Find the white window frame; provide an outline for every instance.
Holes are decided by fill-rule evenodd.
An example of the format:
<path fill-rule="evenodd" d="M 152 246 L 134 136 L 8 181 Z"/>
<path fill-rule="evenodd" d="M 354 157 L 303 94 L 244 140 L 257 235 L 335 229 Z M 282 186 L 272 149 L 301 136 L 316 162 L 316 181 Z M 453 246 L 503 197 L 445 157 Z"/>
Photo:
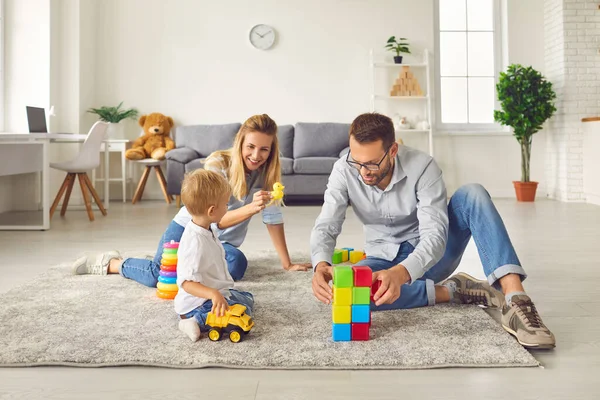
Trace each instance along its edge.
<path fill-rule="evenodd" d="M 435 84 L 436 97 L 435 104 L 436 126 L 437 130 L 443 133 L 457 133 L 500 132 L 507 132 L 506 128 L 497 123 L 442 123 L 441 118 L 441 96 L 440 35 L 439 0 L 434 0 L 434 7 L 435 49 L 437 56 L 435 62 Z M 499 74 L 503 69 L 504 64 L 503 31 L 503 8 L 501 4 L 501 0 L 493 0 L 494 24 L 494 74 L 495 78 L 494 85 L 498 84 Z M 495 93 L 494 104 L 494 109 L 501 109 Z"/>

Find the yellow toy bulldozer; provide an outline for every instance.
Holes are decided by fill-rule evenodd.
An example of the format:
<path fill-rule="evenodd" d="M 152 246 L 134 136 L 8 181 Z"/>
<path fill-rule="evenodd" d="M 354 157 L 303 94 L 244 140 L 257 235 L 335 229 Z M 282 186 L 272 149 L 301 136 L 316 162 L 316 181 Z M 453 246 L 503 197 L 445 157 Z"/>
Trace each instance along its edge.
<path fill-rule="evenodd" d="M 208 336 L 211 341 L 216 341 L 220 340 L 223 334 L 228 334 L 230 341 L 236 343 L 240 342 L 247 333 L 251 330 L 254 325 L 254 322 L 250 316 L 246 314 L 246 306 L 239 304 L 233 304 L 222 318 L 211 312 L 207 314 L 206 325 L 210 326 Z"/>

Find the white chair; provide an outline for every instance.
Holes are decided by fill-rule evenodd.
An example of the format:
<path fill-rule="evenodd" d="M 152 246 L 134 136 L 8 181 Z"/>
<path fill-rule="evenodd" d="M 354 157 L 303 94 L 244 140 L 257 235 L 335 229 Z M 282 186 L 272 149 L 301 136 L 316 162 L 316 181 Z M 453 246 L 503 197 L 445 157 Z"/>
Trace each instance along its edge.
<path fill-rule="evenodd" d="M 100 152 L 102 143 L 105 138 L 108 123 L 98 121 L 91 128 L 82 146 L 78 155 L 71 161 L 59 163 L 51 163 L 49 167 L 67 172 L 67 175 L 50 209 L 50 218 L 52 218 L 54 212 L 64 192 L 67 191 L 63 201 L 60 215 L 64 216 L 66 211 L 71 192 L 76 178 L 77 177 L 79 181 L 88 215 L 90 221 L 94 221 L 94 217 L 91 206 L 91 200 L 86 189 L 87 188 L 93 197 L 101 212 L 104 216 L 108 215 L 106 211 L 86 172 L 86 171 L 96 169 L 100 164 Z"/>
<path fill-rule="evenodd" d="M 168 204 L 171 204 L 173 198 L 167 192 L 167 185 L 165 177 L 162 171 L 161 165 L 164 163 L 164 160 L 157 160 L 150 158 L 146 159 L 131 161 L 145 166 L 145 168 L 137 187 L 134 195 L 132 199 L 132 204 L 135 204 L 136 202 L 141 200 L 145 187 L 147 181 L 151 171 L 153 167 L 154 168 L 165 199 Z"/>

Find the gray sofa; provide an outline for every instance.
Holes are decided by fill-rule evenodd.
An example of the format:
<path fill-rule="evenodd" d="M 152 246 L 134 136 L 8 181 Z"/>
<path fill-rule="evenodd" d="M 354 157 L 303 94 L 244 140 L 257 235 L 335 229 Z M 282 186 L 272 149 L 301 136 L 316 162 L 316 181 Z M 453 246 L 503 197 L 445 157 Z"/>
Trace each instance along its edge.
<path fill-rule="evenodd" d="M 280 125 L 278 131 L 282 169 L 282 182 L 285 187 L 286 200 L 322 199 L 333 164 L 347 151 L 349 124 L 333 123 L 310 123 L 300 122 L 295 125 Z M 167 186 L 169 194 L 176 195 L 180 194 L 182 180 L 185 173 L 202 167 L 204 159 L 215 150 L 226 149 L 232 146 L 233 140 L 241 125 L 237 123 L 221 125 L 201 125 L 176 127 L 174 135 L 177 147 L 167 153 Z"/>

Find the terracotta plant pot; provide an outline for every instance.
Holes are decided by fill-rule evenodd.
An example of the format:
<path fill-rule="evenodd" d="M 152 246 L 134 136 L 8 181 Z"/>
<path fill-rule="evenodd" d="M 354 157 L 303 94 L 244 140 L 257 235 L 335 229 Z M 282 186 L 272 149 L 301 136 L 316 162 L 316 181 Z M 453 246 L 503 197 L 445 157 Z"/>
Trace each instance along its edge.
<path fill-rule="evenodd" d="M 521 202 L 534 202 L 535 198 L 538 182 L 532 182 L 512 181 L 515 189 L 517 200 Z"/>

